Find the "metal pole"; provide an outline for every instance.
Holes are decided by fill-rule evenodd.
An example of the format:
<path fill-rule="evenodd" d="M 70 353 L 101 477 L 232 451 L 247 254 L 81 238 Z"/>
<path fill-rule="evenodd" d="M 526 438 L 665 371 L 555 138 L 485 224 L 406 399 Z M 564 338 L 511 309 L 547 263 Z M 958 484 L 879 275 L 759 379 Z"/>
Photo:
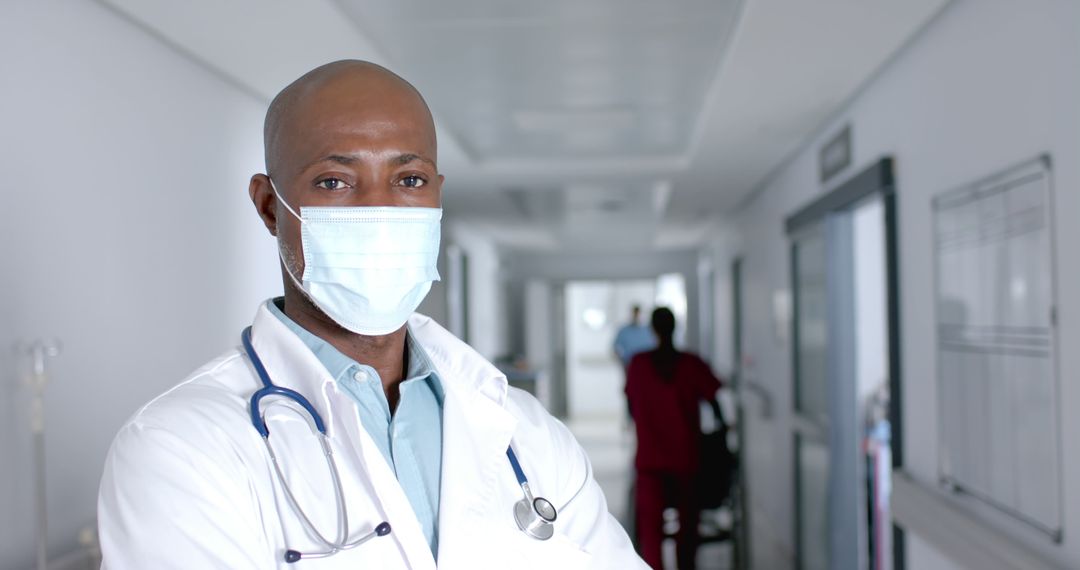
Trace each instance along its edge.
<path fill-rule="evenodd" d="M 48 378 L 46 371 L 46 361 L 48 357 L 57 356 L 60 352 L 59 342 L 38 340 L 26 346 L 25 353 L 30 356 L 32 364 L 30 380 L 34 393 L 31 405 L 31 429 L 34 447 L 35 493 L 35 503 L 37 515 L 37 570 L 47 570 L 47 514 L 45 434 L 44 391 Z"/>
<path fill-rule="evenodd" d="M 35 416 L 34 421 L 34 461 L 36 480 L 35 498 L 36 510 L 38 515 L 37 526 L 37 570 L 47 570 L 47 506 L 46 491 L 44 482 L 45 468 L 45 444 L 43 426 L 43 405 L 41 396 L 36 396 L 33 403 Z"/>

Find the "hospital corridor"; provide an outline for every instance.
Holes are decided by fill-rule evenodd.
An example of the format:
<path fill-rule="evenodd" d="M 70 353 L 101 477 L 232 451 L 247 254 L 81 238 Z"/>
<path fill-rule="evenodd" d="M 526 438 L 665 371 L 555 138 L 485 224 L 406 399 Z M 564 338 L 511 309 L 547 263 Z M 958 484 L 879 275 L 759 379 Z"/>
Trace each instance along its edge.
<path fill-rule="evenodd" d="M 1034 570 L 1080 567 L 1080 252 L 1080 0 L 675 0 L 189 0 L 0 0 L 0 393 L 0 570 L 303 569 Z"/>

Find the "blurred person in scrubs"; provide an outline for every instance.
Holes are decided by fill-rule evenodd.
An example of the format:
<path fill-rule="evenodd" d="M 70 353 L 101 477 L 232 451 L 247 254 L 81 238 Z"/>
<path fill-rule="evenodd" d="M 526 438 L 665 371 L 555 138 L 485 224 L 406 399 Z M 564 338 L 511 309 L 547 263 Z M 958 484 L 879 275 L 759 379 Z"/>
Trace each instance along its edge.
<path fill-rule="evenodd" d="M 721 385 L 707 364 L 696 355 L 674 348 L 675 317 L 669 309 L 660 306 L 652 313 L 651 324 L 658 340 L 657 349 L 637 354 L 631 361 L 627 376 L 626 394 L 635 424 L 637 437 L 635 502 L 637 539 L 644 559 L 654 569 L 662 569 L 661 545 L 664 538 L 663 511 L 670 506 L 679 512 L 679 529 L 675 537 L 678 569 L 694 569 L 701 502 L 696 490 L 700 459 L 701 422 L 700 417 L 700 402 L 714 399 Z"/>
<path fill-rule="evenodd" d="M 286 87 L 270 104 L 264 127 L 266 173 L 252 175 L 248 190 L 256 212 L 277 243 L 284 295 L 261 303 L 241 342 L 135 413 L 116 436 L 107 459 L 99 497 L 99 522 L 105 569 L 415 568 L 644 568 L 623 530 L 609 513 L 585 454 L 570 433 L 525 392 L 512 388 L 493 365 L 430 319 L 414 312 L 437 276 L 443 178 L 437 167 L 436 137 L 431 111 L 414 87 L 390 71 L 365 61 L 340 61 L 316 68 Z"/>
<path fill-rule="evenodd" d="M 656 347 L 656 338 L 649 326 L 641 322 L 641 306 L 633 305 L 631 309 L 631 320 L 618 330 L 613 343 L 613 349 L 622 364 L 624 371 L 628 368 L 631 360 L 638 353 L 650 350 Z"/>

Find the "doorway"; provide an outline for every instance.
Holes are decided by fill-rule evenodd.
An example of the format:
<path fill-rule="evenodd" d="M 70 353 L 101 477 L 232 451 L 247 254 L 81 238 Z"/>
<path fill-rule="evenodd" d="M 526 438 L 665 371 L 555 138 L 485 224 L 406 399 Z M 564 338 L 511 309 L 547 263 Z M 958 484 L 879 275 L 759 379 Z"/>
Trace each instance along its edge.
<path fill-rule="evenodd" d="M 791 269 L 794 306 L 793 335 L 794 422 L 792 430 L 796 512 L 795 532 L 798 567 L 810 570 L 831 568 L 885 570 L 897 568 L 893 554 L 894 534 L 889 513 L 890 474 L 894 465 L 891 436 L 899 417 L 898 386 L 899 379 L 896 307 L 895 202 L 891 160 L 884 159 L 786 220 L 791 246 Z"/>
<path fill-rule="evenodd" d="M 569 281 L 565 287 L 565 313 L 563 321 L 565 327 L 568 418 L 572 420 L 619 419 L 626 413 L 623 393 L 624 371 L 613 349 L 613 342 L 620 328 L 629 323 L 632 306 L 640 307 L 639 325 L 647 327 L 651 311 L 657 306 L 667 306 L 675 315 L 677 324 L 675 334 L 676 345 L 681 346 L 686 335 L 687 303 L 685 278 L 682 274 L 675 273 L 661 275 L 653 279 L 642 279 L 607 281 Z"/>
<path fill-rule="evenodd" d="M 631 491 L 633 457 L 636 446 L 624 395 L 625 376 L 623 366 L 614 350 L 614 341 L 619 329 L 629 322 L 632 307 L 636 305 L 642 310 L 639 323 L 647 328 L 651 311 L 658 306 L 667 306 L 675 313 L 677 321 L 676 345 L 685 337 L 687 305 L 685 276 L 673 273 L 656 277 L 624 280 L 593 280 L 567 281 L 562 289 L 564 298 L 560 323 L 563 328 L 565 367 L 566 423 L 588 455 L 593 465 L 593 474 L 605 494 L 609 509 L 626 528 L 631 528 Z"/>

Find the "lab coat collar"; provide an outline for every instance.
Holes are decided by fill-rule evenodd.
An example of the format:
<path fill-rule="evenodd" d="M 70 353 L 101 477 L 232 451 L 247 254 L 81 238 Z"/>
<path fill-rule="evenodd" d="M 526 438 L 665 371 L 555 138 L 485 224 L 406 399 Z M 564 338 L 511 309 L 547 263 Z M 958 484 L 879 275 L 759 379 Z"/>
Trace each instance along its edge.
<path fill-rule="evenodd" d="M 505 404 L 508 388 L 507 380 L 504 374 L 467 344 L 451 334 L 429 317 L 415 312 L 408 322 L 409 330 L 415 340 L 424 350 L 443 381 L 454 384 L 453 388 L 464 393 L 478 393 L 501 407 Z"/>
<path fill-rule="evenodd" d="M 267 304 L 274 301 L 270 300 L 259 306 L 253 322 L 252 342 L 275 384 L 293 389 L 312 398 L 312 403 L 330 425 L 333 412 L 327 408 L 324 401 L 328 390 L 337 390 L 336 383 L 320 361 L 289 328 L 271 313 Z M 408 321 L 409 330 L 414 340 L 423 348 L 447 391 L 453 390 L 471 400 L 471 394 L 479 395 L 502 408 L 506 402 L 508 387 L 505 375 L 468 345 L 451 334 L 429 317 L 415 312 Z"/>
<path fill-rule="evenodd" d="M 253 322 L 251 340 L 256 353 L 263 363 L 273 383 L 278 386 L 292 389 L 305 396 L 322 417 L 331 435 L 338 424 L 335 420 L 334 413 L 328 401 L 332 393 L 338 393 L 338 388 L 329 372 L 299 337 L 269 311 L 268 304 L 274 301 L 270 300 L 259 306 Z"/>

